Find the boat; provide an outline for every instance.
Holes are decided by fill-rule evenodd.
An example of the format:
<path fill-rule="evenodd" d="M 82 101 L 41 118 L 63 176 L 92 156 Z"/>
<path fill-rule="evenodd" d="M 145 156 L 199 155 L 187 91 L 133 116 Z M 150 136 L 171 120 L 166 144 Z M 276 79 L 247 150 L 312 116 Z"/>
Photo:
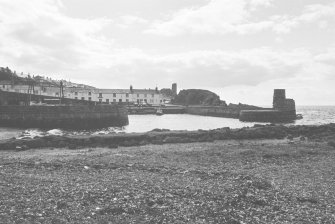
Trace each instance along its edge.
<path fill-rule="evenodd" d="M 297 114 L 296 117 L 296 119 L 303 119 L 303 115 L 301 114 Z"/>
<path fill-rule="evenodd" d="M 163 110 L 160 108 L 158 108 L 156 112 L 156 115 L 160 116 L 163 115 Z"/>

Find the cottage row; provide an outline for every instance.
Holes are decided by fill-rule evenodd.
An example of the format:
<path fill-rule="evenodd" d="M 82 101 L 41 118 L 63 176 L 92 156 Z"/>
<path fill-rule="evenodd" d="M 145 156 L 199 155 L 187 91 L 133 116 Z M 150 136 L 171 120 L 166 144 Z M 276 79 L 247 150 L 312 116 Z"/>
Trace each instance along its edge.
<path fill-rule="evenodd" d="M 63 94 L 60 87 L 46 86 L 36 86 L 32 87 L 28 85 L 14 85 L 9 81 L 0 81 L 0 90 L 4 91 L 22 93 L 29 94 L 42 95 L 56 97 L 61 97 L 62 95 L 66 98 L 91 101 L 110 104 L 113 103 L 126 103 L 145 104 L 149 104 L 158 105 L 164 102 L 165 98 L 157 89 L 101 89 L 89 88 L 67 87 L 63 87 Z"/>

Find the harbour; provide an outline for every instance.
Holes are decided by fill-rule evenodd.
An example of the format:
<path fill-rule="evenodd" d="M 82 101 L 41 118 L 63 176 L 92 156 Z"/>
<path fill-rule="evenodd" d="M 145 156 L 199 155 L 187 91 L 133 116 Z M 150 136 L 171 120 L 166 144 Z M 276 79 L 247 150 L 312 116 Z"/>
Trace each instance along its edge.
<path fill-rule="evenodd" d="M 80 130 L 51 129 L 21 128 L 12 128 L 0 127 L 0 139 L 17 138 L 32 138 L 36 136 L 57 135 L 104 135 L 114 133 L 136 133 L 147 132 L 156 129 L 181 130 L 195 131 L 200 129 L 207 130 L 226 127 L 233 128 L 253 127 L 256 124 L 267 124 L 269 123 L 253 122 L 242 122 L 237 119 L 217 117 L 192 115 L 188 114 L 165 114 L 162 116 L 158 116 L 151 114 L 142 115 L 136 114 L 128 114 L 129 124 L 119 127 L 113 127 L 95 128 Z M 331 123 L 335 123 L 335 106 L 297 106 L 297 113 L 301 113 L 303 115 L 303 119 L 297 120 L 293 123 L 289 123 L 285 125 L 319 125 Z"/>

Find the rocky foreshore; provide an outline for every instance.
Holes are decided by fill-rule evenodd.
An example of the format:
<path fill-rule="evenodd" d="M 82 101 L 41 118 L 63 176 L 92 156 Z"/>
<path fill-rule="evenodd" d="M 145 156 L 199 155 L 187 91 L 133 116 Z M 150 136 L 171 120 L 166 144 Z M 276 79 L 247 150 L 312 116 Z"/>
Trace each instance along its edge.
<path fill-rule="evenodd" d="M 227 127 L 213 130 L 183 131 L 172 131 L 164 129 L 155 129 L 149 132 L 143 133 L 135 133 L 127 134 L 123 133 L 103 135 L 83 136 L 58 136 L 54 135 L 39 137 L 20 139 L 16 139 L 14 138 L 0 141 L 0 150 L 21 150 L 43 148 L 49 147 L 52 148 L 66 148 L 73 149 L 89 147 L 101 147 L 116 148 L 119 146 L 137 146 L 151 144 L 186 143 L 197 142 L 211 142 L 215 140 L 241 139 L 282 139 L 286 138 L 291 139 L 299 137 L 302 140 L 311 139 L 316 140 L 320 140 L 320 139 L 328 141 L 332 144 L 335 136 L 335 123 L 325 125 L 313 126 L 304 125 L 298 126 L 271 125 L 256 125 L 250 128 L 232 129 Z"/>

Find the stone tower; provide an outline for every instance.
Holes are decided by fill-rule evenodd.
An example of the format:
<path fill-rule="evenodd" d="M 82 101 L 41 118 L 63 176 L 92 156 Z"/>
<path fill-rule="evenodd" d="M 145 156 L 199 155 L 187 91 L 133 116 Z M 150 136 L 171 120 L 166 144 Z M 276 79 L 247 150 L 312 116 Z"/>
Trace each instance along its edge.
<path fill-rule="evenodd" d="M 174 95 L 177 95 L 177 85 L 178 84 L 174 83 L 172 85 L 172 91 Z"/>
<path fill-rule="evenodd" d="M 286 96 L 285 89 L 274 89 L 273 102 L 273 109 L 282 110 L 286 109 L 285 108 L 285 106 Z"/>
<path fill-rule="evenodd" d="M 286 114 L 285 115 L 285 116 L 295 119 L 296 115 L 295 101 L 292 99 L 288 99 L 286 98 L 285 89 L 276 89 L 274 90 L 273 101 L 273 109 L 278 110 Z"/>

